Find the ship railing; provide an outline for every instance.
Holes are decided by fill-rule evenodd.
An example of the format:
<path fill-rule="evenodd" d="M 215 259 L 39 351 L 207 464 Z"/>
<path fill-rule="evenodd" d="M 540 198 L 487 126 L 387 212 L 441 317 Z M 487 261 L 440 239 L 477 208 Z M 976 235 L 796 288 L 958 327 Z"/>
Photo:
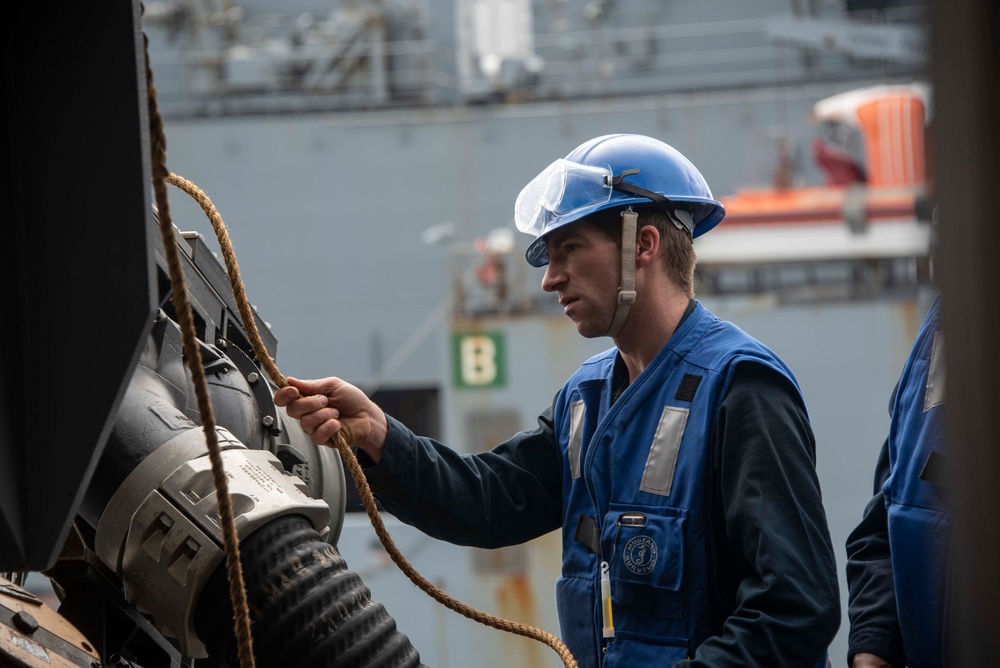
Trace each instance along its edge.
<path fill-rule="evenodd" d="M 313 40 L 297 41 L 278 30 L 246 32 L 227 46 L 190 46 L 153 51 L 152 56 L 161 105 L 166 115 L 189 115 L 356 110 L 409 107 L 432 107 L 565 100 L 803 84 L 818 81 L 877 80 L 921 75 L 924 65 L 887 48 L 883 58 L 876 51 L 833 48 L 825 43 L 821 26 L 810 33 L 815 43 L 783 37 L 775 25 L 783 16 L 752 19 L 613 27 L 605 25 L 532 34 L 530 52 L 500 60 L 470 51 L 459 52 L 435 39 L 393 39 L 378 25 L 357 23 Z M 856 19 L 859 29 L 908 29 L 920 27 L 912 7 L 885 11 L 869 22 Z M 807 18 L 791 16 L 784 19 L 809 22 Z"/>
<path fill-rule="evenodd" d="M 527 96 L 542 100 L 566 98 L 726 89 L 739 87 L 785 85 L 823 80 L 880 79 L 889 76 L 908 76 L 922 71 L 921 62 L 857 55 L 844 51 L 779 41 L 771 31 L 777 17 L 771 18 L 590 30 L 536 35 L 534 42 L 537 61 L 532 66 L 533 76 Z M 895 25 L 883 18 L 876 26 Z"/>
<path fill-rule="evenodd" d="M 237 45 L 222 49 L 208 48 L 155 51 L 151 53 L 162 112 L 169 117 L 310 112 L 382 108 L 439 106 L 453 103 L 457 96 L 454 75 L 450 67 L 453 57 L 444 45 L 432 40 L 387 41 L 367 35 L 355 39 L 326 44 L 303 45 L 296 48 L 277 42 L 250 47 Z"/>

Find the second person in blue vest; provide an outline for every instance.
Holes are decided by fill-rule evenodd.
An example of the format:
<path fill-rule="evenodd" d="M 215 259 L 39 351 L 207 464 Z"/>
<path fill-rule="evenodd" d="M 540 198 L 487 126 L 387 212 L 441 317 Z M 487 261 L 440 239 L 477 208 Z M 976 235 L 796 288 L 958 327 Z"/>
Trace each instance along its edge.
<path fill-rule="evenodd" d="M 827 665 L 826 651 L 841 622 L 836 566 L 815 468 L 815 443 L 804 401 L 792 372 L 771 350 L 732 324 L 718 319 L 693 297 L 694 238 L 716 226 L 726 214 L 697 169 L 673 147 L 650 137 L 620 134 L 593 138 L 546 168 L 522 190 L 514 208 L 517 228 L 536 237 L 527 250 L 528 263 L 545 268 L 542 289 L 554 293 L 582 337 L 611 337 L 614 347 L 584 362 L 538 418 L 538 428 L 516 434 L 484 455 L 462 455 L 431 439 L 417 436 L 370 401 L 361 390 L 339 379 L 295 380 L 274 396 L 320 445 L 340 430 L 357 450 L 373 490 L 389 513 L 439 539 L 486 548 L 517 544 L 562 528 L 563 564 L 556 592 L 562 637 L 582 668 L 631 668 L 636 666 L 808 668 Z"/>

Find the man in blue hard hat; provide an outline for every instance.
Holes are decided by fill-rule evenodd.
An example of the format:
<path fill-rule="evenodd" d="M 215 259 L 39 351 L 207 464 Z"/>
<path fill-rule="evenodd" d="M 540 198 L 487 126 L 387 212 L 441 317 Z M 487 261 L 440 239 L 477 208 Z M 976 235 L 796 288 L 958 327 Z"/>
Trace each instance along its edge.
<path fill-rule="evenodd" d="M 792 372 L 772 351 L 733 325 L 719 320 L 693 297 L 694 238 L 718 225 L 725 213 L 696 168 L 671 146 L 650 137 L 620 134 L 591 139 L 545 169 L 523 189 L 515 204 L 516 227 L 536 237 L 527 250 L 528 263 L 545 268 L 542 288 L 554 294 L 583 337 L 611 337 L 615 347 L 584 362 L 538 419 L 538 429 L 516 434 L 487 453 L 467 456 L 413 433 L 380 410 L 360 390 L 338 379 L 296 381 L 274 396 L 319 444 L 339 431 L 356 447 L 373 490 L 389 512 L 435 537 L 460 544 L 491 548 L 520 543 L 562 527 L 563 565 L 556 592 L 562 637 L 582 667 L 686 666 L 795 667 L 827 666 L 826 651 L 839 626 L 839 593 L 835 562 L 815 468 L 815 443 L 804 402 Z"/>

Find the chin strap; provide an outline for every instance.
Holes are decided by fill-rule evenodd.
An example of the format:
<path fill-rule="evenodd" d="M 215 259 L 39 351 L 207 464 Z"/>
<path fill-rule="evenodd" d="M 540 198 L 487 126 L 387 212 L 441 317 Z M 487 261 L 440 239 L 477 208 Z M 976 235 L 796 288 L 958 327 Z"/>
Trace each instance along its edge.
<path fill-rule="evenodd" d="M 634 303 L 636 298 L 635 283 L 635 272 L 636 268 L 635 257 L 635 247 L 637 228 L 637 215 L 630 207 L 626 210 L 621 212 L 622 220 L 621 263 L 621 279 L 617 302 L 617 307 L 613 321 L 606 335 L 613 338 L 619 334 L 626 321 L 630 306 Z"/>

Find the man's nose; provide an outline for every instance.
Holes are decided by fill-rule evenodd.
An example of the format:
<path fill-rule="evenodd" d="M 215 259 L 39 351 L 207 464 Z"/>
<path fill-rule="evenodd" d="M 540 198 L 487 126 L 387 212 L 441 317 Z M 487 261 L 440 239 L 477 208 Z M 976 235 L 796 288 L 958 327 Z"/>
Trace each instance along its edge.
<path fill-rule="evenodd" d="M 560 266 L 555 262 L 550 261 L 546 268 L 541 285 L 542 289 L 547 292 L 555 292 L 561 284 L 565 282 L 565 276 Z"/>

